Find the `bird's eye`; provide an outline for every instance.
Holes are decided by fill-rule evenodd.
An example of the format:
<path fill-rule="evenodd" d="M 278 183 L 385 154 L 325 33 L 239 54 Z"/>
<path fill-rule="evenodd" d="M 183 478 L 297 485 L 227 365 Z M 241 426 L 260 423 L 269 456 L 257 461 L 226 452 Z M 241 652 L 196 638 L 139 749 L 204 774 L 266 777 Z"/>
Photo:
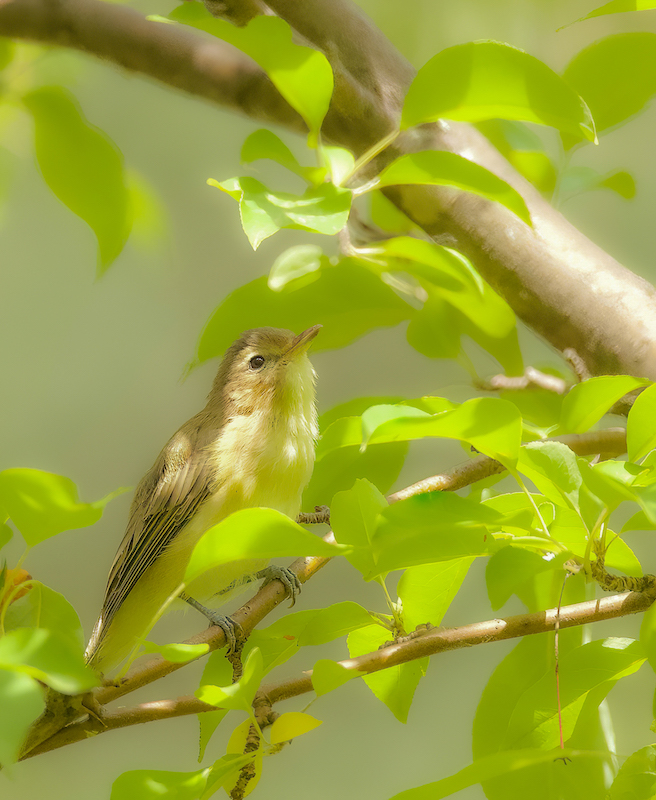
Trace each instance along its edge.
<path fill-rule="evenodd" d="M 260 355 L 256 355 L 251 358 L 249 362 L 249 369 L 256 371 L 261 369 L 265 362 L 265 358 Z"/>

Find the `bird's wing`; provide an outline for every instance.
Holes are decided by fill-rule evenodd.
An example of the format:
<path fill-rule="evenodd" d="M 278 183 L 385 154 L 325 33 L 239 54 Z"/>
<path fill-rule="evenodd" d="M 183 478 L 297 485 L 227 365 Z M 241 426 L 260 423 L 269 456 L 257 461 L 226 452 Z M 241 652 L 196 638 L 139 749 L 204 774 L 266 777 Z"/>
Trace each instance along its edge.
<path fill-rule="evenodd" d="M 208 462 L 207 454 L 198 436 L 198 427 L 192 419 L 172 437 L 153 467 L 142 480 L 136 491 L 126 532 L 111 568 L 101 615 L 103 629 L 107 627 L 138 580 L 157 559 L 173 539 L 192 518 L 212 492 L 214 471 Z"/>

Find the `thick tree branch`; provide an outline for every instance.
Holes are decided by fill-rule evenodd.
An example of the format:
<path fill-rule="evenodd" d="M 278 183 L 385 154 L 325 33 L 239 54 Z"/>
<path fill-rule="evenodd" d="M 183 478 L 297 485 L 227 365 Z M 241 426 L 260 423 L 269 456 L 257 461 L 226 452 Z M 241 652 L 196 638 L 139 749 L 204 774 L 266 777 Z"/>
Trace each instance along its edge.
<path fill-rule="evenodd" d="M 371 167 L 377 170 L 401 153 L 434 148 L 458 153 L 491 170 L 516 188 L 526 200 L 534 224 L 531 229 L 502 206 L 468 193 L 437 187 L 409 186 L 386 189 L 388 196 L 436 240 L 450 244 L 469 256 L 483 276 L 504 296 L 521 318 L 560 351 L 573 347 L 591 374 L 626 373 L 656 379 L 656 306 L 654 289 L 588 240 L 547 203 L 472 126 L 457 123 L 441 123 L 407 131 Z M 5 0 L 0 3 L 0 34 L 77 48 L 250 116 L 301 130 L 300 121 L 258 69 L 224 45 L 181 28 L 150 23 L 125 7 L 92 0 Z M 413 75 L 406 61 L 359 10 L 345 0 L 273 0 L 268 4 L 306 39 L 327 54 L 336 76 L 335 98 L 324 125 L 324 136 L 360 155 L 397 127 L 401 101 Z"/>

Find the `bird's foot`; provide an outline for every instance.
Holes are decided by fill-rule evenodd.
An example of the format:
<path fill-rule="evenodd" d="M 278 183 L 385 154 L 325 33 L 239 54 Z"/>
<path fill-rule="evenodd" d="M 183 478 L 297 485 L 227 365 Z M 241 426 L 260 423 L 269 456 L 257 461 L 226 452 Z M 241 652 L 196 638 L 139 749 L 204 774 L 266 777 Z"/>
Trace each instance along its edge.
<path fill-rule="evenodd" d="M 211 624 L 220 628 L 224 633 L 227 645 L 227 651 L 229 655 L 239 652 L 244 645 L 245 637 L 241 626 L 230 617 L 207 608 L 207 617 Z"/>
<path fill-rule="evenodd" d="M 263 579 L 262 588 L 276 579 L 282 583 L 291 599 L 290 607 L 294 606 L 296 601 L 296 597 L 301 591 L 301 584 L 296 574 L 289 568 L 272 565 L 256 573 L 255 576 L 258 579 Z"/>
<path fill-rule="evenodd" d="M 228 649 L 228 655 L 239 651 L 243 645 L 245 637 L 241 626 L 230 617 L 222 614 L 212 609 L 206 607 L 185 593 L 181 593 L 180 597 L 186 602 L 201 613 L 210 621 L 211 625 L 219 627 L 224 633 Z"/>

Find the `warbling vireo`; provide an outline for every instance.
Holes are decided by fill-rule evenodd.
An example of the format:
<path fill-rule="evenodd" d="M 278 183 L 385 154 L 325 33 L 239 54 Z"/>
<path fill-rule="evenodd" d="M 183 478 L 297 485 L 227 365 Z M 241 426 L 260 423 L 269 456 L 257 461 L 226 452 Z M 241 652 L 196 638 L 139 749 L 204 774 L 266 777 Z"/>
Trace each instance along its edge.
<path fill-rule="evenodd" d="M 128 656 L 170 594 L 180 585 L 192 550 L 204 532 L 238 509 L 261 506 L 273 508 L 295 519 L 300 510 L 301 494 L 311 475 L 318 432 L 315 403 L 315 374 L 306 352 L 321 326 L 317 325 L 296 336 L 288 330 L 265 328 L 248 330 L 226 351 L 204 409 L 189 420 L 173 435 L 135 491 L 126 532 L 110 571 L 102 608 L 86 651 L 87 663 L 102 672 L 110 671 Z M 189 585 L 183 598 L 198 608 L 197 597 L 211 603 L 229 585 L 255 573 L 266 578 L 281 577 L 293 594 L 295 577 L 287 570 L 266 567 L 266 561 L 237 562 L 210 571 Z M 226 631 L 226 638 L 234 645 L 235 633 L 231 619 L 199 608 Z"/>

